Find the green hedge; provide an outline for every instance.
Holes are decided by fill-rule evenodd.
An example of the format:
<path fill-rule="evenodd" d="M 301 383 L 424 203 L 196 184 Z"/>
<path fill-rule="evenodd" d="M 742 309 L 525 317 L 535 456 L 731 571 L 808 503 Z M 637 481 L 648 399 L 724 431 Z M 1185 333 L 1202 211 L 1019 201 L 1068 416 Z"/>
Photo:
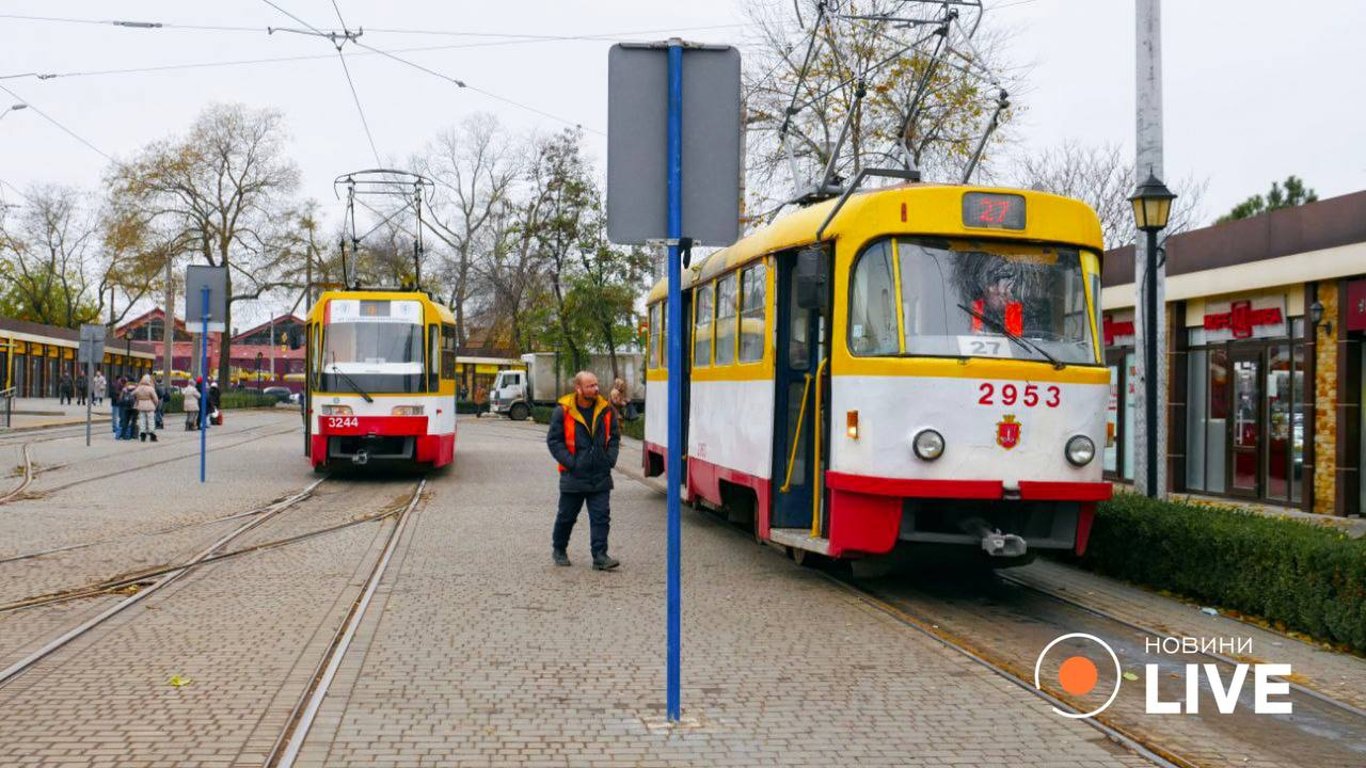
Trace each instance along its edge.
<path fill-rule="evenodd" d="M 1122 494 L 1099 507 L 1083 564 L 1095 571 L 1174 592 L 1265 619 L 1360 652 L 1366 652 L 1366 539 L 1353 539 L 1338 530 L 1286 518 L 1271 517 L 1236 510 L 1153 500 L 1133 494 Z"/>
<path fill-rule="evenodd" d="M 278 400 L 272 396 L 266 396 L 256 392 L 231 390 L 222 393 L 220 402 L 223 409 L 228 410 L 263 407 L 274 407 Z M 175 391 L 171 396 L 165 408 L 165 413 L 183 413 L 183 395 Z"/>

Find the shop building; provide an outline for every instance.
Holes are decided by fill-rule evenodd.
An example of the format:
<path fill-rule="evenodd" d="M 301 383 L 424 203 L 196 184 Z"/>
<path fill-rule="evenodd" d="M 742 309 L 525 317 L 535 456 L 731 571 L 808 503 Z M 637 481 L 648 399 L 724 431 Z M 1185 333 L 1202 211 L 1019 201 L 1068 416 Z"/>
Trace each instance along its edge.
<path fill-rule="evenodd" d="M 1338 515 L 1361 514 L 1366 508 L 1366 490 L 1361 481 L 1366 426 L 1363 422 L 1363 371 L 1366 355 L 1366 191 L 1171 236 L 1165 243 L 1168 386 L 1167 482 L 1169 492 L 1227 497 Z M 1103 277 L 1103 328 L 1112 389 L 1109 419 L 1114 439 L 1104 453 L 1106 475 L 1122 483 L 1134 480 L 1134 398 L 1142 397 L 1134 346 L 1134 250 L 1131 246 L 1107 252 Z"/>

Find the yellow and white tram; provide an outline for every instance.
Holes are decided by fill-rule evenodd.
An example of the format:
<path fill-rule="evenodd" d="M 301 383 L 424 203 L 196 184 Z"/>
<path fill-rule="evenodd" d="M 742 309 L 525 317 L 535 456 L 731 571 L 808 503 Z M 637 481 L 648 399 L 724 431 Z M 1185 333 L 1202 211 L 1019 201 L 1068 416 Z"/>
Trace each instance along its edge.
<path fill-rule="evenodd" d="M 456 432 L 456 329 L 451 311 L 420 292 L 372 290 L 324 292 L 309 313 L 307 331 L 305 420 L 307 432 L 306 450 L 316 471 L 340 464 L 365 464 L 371 461 L 434 467 L 450 464 L 454 456 Z"/>
<path fill-rule="evenodd" d="M 1032 191 L 916 184 L 873 190 L 799 210 L 696 264 L 684 273 L 686 498 L 729 511 L 733 519 L 752 520 L 757 537 L 803 552 L 843 557 L 888 553 L 900 542 L 970 547 L 990 555 L 997 566 L 1024 563 L 1039 549 L 1084 550 L 1096 503 L 1112 495 L 1097 455 L 1107 439 L 1104 415 L 1111 384 L 1099 341 L 1101 233 L 1096 213 L 1079 201 Z M 660 282 L 647 297 L 651 331 L 647 371 L 645 472 L 662 475 L 667 437 L 667 346 L 664 341 L 666 285 Z"/>

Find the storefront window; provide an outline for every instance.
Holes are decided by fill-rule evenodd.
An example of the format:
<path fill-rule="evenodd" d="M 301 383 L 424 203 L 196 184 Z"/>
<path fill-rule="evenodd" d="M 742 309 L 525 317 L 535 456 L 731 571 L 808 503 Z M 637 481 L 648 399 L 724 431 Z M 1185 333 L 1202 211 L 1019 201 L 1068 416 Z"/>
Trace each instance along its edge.
<path fill-rule="evenodd" d="M 1268 368 L 1266 376 L 1267 455 L 1266 468 L 1266 497 L 1271 500 L 1289 501 L 1290 466 L 1292 450 L 1292 406 L 1293 384 L 1289 344 L 1275 344 L 1268 349 Z"/>
<path fill-rule="evenodd" d="M 1132 351 L 1125 355 L 1124 367 L 1126 372 L 1125 390 L 1127 395 L 1122 434 L 1123 438 L 1123 478 L 1131 482 L 1134 477 L 1135 418 L 1137 394 L 1135 390 L 1137 385 L 1136 356 Z"/>
<path fill-rule="evenodd" d="M 1224 346 L 1208 350 L 1208 418 L 1205 425 L 1205 468 L 1206 490 L 1213 493 L 1224 493 L 1226 489 L 1226 470 L 1227 432 L 1229 405 L 1228 355 Z"/>
<path fill-rule="evenodd" d="M 1303 470 L 1306 429 L 1307 414 L 1312 413 L 1312 402 L 1306 402 L 1306 383 L 1305 372 L 1307 364 L 1307 346 L 1302 343 L 1295 343 L 1293 347 L 1293 370 L 1292 383 L 1293 387 L 1290 430 L 1291 450 L 1291 502 L 1298 503 L 1302 501 Z M 1295 338 L 1302 338 L 1302 326 Z M 1296 320 L 1297 325 L 1301 324 L 1302 320 Z"/>
<path fill-rule="evenodd" d="M 1118 442 L 1118 429 L 1119 407 L 1121 387 L 1121 374 L 1120 365 L 1108 365 L 1110 380 L 1110 394 L 1106 413 L 1107 433 L 1107 439 L 1103 454 L 1103 469 L 1106 474 L 1112 474 L 1117 471 L 1119 447 Z"/>
<path fill-rule="evenodd" d="M 1186 471 L 1187 489 L 1195 491 L 1206 491 L 1206 478 L 1205 463 L 1208 452 L 1207 443 L 1206 422 L 1208 418 L 1208 352 L 1204 350 L 1193 350 L 1188 353 L 1187 428 Z"/>

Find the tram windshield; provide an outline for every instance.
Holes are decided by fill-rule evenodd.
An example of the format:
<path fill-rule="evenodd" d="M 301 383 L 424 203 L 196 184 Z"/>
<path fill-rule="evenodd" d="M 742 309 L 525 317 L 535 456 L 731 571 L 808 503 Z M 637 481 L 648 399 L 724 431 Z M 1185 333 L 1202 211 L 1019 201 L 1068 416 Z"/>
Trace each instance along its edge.
<path fill-rule="evenodd" d="M 1038 360 L 1063 364 L 1097 365 L 1100 356 L 1094 336 L 1095 311 L 1088 308 L 1088 285 L 1093 294 L 1099 289 L 1099 262 L 1095 254 L 1074 247 L 924 238 L 887 238 L 867 247 L 855 263 L 850 298 L 849 345 L 854 356 L 891 356 L 994 357 Z"/>
<path fill-rule="evenodd" d="M 323 391 L 349 391 L 358 385 L 368 392 L 415 392 L 424 390 L 424 367 L 422 309 L 420 302 L 407 300 L 367 300 L 337 299 L 330 302 L 323 337 L 323 347 L 320 361 Z"/>

